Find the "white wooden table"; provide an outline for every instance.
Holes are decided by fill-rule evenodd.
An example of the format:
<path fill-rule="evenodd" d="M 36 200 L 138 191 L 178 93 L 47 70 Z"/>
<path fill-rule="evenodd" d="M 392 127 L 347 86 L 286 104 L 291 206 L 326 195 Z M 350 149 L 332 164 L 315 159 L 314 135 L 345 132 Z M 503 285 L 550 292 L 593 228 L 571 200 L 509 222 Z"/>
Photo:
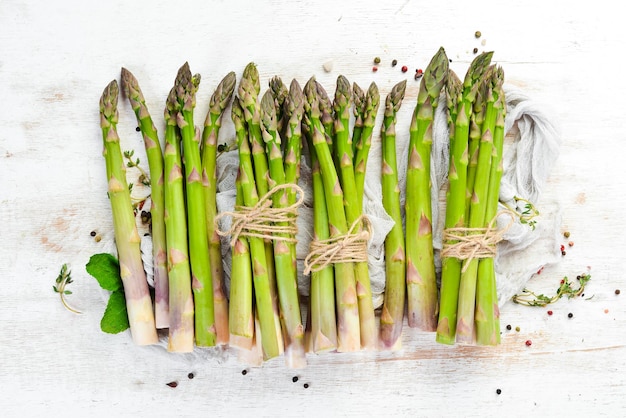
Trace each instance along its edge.
<path fill-rule="evenodd" d="M 0 236 L 0 320 L 0 415 L 7 416 L 284 416 L 623 416 L 626 412 L 626 306 L 614 290 L 624 286 L 624 164 L 626 115 L 619 104 L 626 94 L 621 72 L 626 41 L 626 28 L 618 12 L 606 2 L 489 2 L 360 1 L 353 4 L 334 1 L 193 1 L 185 5 L 165 1 L 107 2 L 5 0 L 0 5 L 0 216 L 3 226 Z M 508 81 L 555 110 L 563 131 L 563 146 L 545 193 L 559 198 L 563 208 L 563 225 L 575 243 L 559 264 L 549 267 L 529 284 L 539 291 L 552 292 L 562 275 L 575 276 L 591 265 L 592 278 L 584 298 L 558 301 L 550 318 L 545 309 L 506 304 L 501 313 L 502 325 L 520 326 L 520 332 L 504 330 L 501 346 L 490 349 L 435 344 L 433 335 L 405 329 L 401 352 L 370 354 L 328 354 L 310 357 L 307 369 L 293 372 L 278 359 L 242 375 L 242 365 L 231 355 L 197 351 L 193 357 L 170 355 L 159 349 L 134 347 L 128 335 L 106 335 L 98 327 L 105 303 L 96 282 L 83 270 L 87 261 L 113 235 L 107 198 L 97 104 L 103 88 L 125 65 L 138 77 L 156 120 L 178 67 L 188 60 L 193 71 L 202 73 L 204 89 L 199 92 L 198 115 L 205 114 L 211 88 L 231 69 L 239 74 L 249 61 L 257 62 L 264 84 L 273 75 L 304 82 L 313 74 L 330 90 L 340 73 L 364 86 L 376 80 L 383 95 L 402 78 L 409 79 L 406 103 L 416 96 L 418 84 L 412 78 L 415 67 L 424 67 L 440 45 L 445 47 L 454 70 L 463 75 L 475 48 L 495 51 L 494 60 L 503 66 Z M 74 279 L 70 301 L 85 313 L 77 316 L 65 310 L 51 287 L 62 263 L 70 263 Z M 120 134 L 129 149 L 144 152 L 131 111 L 125 101 L 121 106 Z M 378 73 L 371 71 L 374 56 L 383 59 Z M 104 237 L 99 244 L 89 234 L 94 229 Z M 321 64 L 333 61 L 333 71 L 325 73 Z M 223 135 L 232 134 L 232 126 L 226 121 Z M 410 71 L 403 75 L 398 67 L 407 64 Z M 483 34 L 479 41 L 473 37 L 477 29 Z M 178 380 L 176 389 L 165 385 Z"/>

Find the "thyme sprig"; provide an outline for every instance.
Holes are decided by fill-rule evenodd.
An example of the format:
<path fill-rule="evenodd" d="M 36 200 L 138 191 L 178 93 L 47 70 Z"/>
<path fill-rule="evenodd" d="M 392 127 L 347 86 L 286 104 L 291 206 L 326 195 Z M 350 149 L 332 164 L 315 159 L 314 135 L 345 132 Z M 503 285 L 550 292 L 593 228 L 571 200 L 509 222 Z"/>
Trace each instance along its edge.
<path fill-rule="evenodd" d="M 70 295 L 73 293 L 65 288 L 73 282 L 70 271 L 67 264 L 63 264 L 61 268 L 60 272 L 55 282 L 56 283 L 53 287 L 54 292 L 59 294 L 62 303 L 65 308 L 72 312 L 77 314 L 81 314 L 81 312 L 73 308 L 69 305 L 65 299 L 65 295 Z"/>
<path fill-rule="evenodd" d="M 570 282 L 566 275 L 561 281 L 555 295 L 550 297 L 543 294 L 537 294 L 525 288 L 522 293 L 513 296 L 513 301 L 516 303 L 528 306 L 545 306 L 555 302 L 565 296 L 569 299 L 580 296 L 584 293 L 585 285 L 590 281 L 591 276 L 589 273 L 576 276 L 579 283 L 579 287 L 574 287 L 572 282 Z"/>

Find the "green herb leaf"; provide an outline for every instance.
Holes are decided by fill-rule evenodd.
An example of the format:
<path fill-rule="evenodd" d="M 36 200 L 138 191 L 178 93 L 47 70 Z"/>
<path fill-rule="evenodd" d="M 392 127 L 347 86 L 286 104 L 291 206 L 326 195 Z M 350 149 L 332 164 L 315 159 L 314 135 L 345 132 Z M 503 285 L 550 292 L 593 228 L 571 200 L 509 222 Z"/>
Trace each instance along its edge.
<path fill-rule="evenodd" d="M 92 255 L 86 266 L 87 272 L 96 279 L 102 288 L 113 292 L 122 289 L 122 280 L 121 280 L 119 263 L 115 257 L 106 253 Z"/>
<path fill-rule="evenodd" d="M 123 290 L 119 289 L 111 293 L 107 306 L 100 324 L 101 326 L 101 330 L 106 333 L 115 334 L 122 332 L 130 327 L 127 313 L 125 297 Z"/>

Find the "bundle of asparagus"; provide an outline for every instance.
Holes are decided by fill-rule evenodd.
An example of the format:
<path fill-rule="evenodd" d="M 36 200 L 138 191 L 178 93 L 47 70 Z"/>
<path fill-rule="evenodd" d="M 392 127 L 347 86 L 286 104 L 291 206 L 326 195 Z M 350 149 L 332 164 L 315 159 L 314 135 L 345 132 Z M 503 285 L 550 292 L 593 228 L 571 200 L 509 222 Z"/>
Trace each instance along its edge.
<path fill-rule="evenodd" d="M 448 344 L 456 342 L 468 344 L 494 345 L 499 343 L 499 320 L 493 260 L 498 236 L 494 232 L 498 207 L 499 187 L 502 174 L 502 151 L 504 135 L 505 102 L 502 88 L 503 72 L 501 68 L 491 65 L 492 51 L 480 55 L 472 62 L 462 85 L 454 73 L 450 72 L 447 83 L 450 135 L 450 164 L 445 225 L 444 248 L 442 252 L 442 276 L 439 320 L 436 341 Z"/>
<path fill-rule="evenodd" d="M 296 196 L 299 174 L 300 134 L 303 100 L 301 89 L 294 79 L 288 92 L 279 78 L 274 78 L 259 102 L 260 85 L 258 70 L 253 62 L 245 68 L 232 108 L 232 117 L 236 132 L 239 158 L 238 189 L 238 210 L 246 215 L 246 229 L 236 235 L 233 247 L 233 270 L 231 276 L 230 332 L 232 342 L 241 348 L 250 349 L 256 336 L 252 324 L 253 315 L 258 316 L 258 328 L 264 359 L 270 359 L 284 353 L 289 367 L 301 367 L 305 365 L 304 334 L 297 287 L 297 273 L 294 229 L 297 204 Z M 252 307 L 252 292 L 256 300 L 255 311 Z M 258 210 L 254 214 L 244 208 Z M 266 202 L 271 203 L 271 207 L 262 205 Z M 274 217 L 281 212 L 285 217 Z M 287 141 L 283 147 L 282 135 Z"/>
<path fill-rule="evenodd" d="M 378 337 L 372 298 L 366 251 L 361 238 L 354 255 L 348 251 L 338 258 L 337 253 L 342 247 L 332 247 L 341 240 L 363 237 L 367 240 L 362 208 L 365 173 L 375 119 L 379 104 L 379 93 L 375 83 L 371 84 L 367 94 L 361 95 L 353 110 L 358 116 L 357 126 L 350 135 L 350 112 L 353 107 L 353 93 L 346 77 L 338 76 L 334 99 L 332 103 L 322 85 L 312 78 L 306 83 L 304 90 L 306 97 L 304 123 L 307 135 L 314 187 L 314 229 L 316 239 L 313 243 L 311 255 L 316 254 L 311 263 L 311 317 L 310 348 L 317 352 L 334 348 L 340 351 L 353 351 L 376 348 Z M 335 278 L 337 326 L 335 327 L 330 297 L 333 269 Z M 323 262 L 316 256 L 322 254 L 327 257 Z M 360 88 L 355 84 L 354 90 L 360 92 Z M 338 334 L 335 338 L 335 328 Z"/>

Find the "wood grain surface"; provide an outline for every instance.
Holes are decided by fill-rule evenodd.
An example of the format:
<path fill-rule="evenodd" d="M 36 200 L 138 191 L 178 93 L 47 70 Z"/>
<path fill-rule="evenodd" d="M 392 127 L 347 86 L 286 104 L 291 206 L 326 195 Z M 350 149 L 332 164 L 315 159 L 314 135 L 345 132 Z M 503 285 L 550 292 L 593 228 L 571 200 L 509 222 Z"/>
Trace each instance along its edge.
<path fill-rule="evenodd" d="M 433 2 L 401 0 L 345 2 L 331 1 L 114 1 L 109 2 L 6 0 L 0 2 L 0 285 L 0 416 L 166 417 L 207 416 L 425 416 L 429 417 L 542 416 L 624 416 L 626 412 L 626 296 L 614 292 L 624 286 L 625 223 L 624 163 L 626 117 L 621 103 L 626 91 L 620 72 L 626 47 L 626 28 L 619 13 L 608 2 L 520 1 Z M 243 366 L 232 353 L 198 349 L 192 356 L 171 355 L 159 347 L 135 347 L 127 334 L 114 336 L 101 333 L 98 324 L 105 307 L 103 294 L 84 268 L 91 254 L 103 251 L 113 235 L 106 188 L 97 103 L 103 89 L 125 66 L 137 75 L 158 127 L 162 122 L 161 110 L 178 68 L 186 61 L 202 76 L 196 115 L 206 114 L 210 93 L 219 80 L 232 69 L 239 76 L 247 62 L 256 61 L 264 84 L 274 75 L 305 82 L 313 74 L 330 90 L 340 73 L 364 86 L 375 80 L 384 96 L 397 81 L 408 78 L 407 97 L 397 125 L 407 127 L 419 84 L 413 80 L 414 68 L 423 68 L 440 45 L 445 47 L 454 70 L 463 75 L 476 48 L 495 51 L 494 60 L 504 68 L 506 79 L 552 110 L 562 128 L 563 148 L 543 194 L 562 204 L 563 226 L 575 243 L 559 263 L 548 267 L 528 285 L 540 291 L 551 293 L 565 274 L 571 278 L 591 267 L 592 278 L 584 298 L 558 301 L 549 317 L 545 310 L 507 303 L 502 310 L 502 344 L 494 348 L 443 346 L 434 342 L 434 335 L 405 329 L 402 350 L 390 353 L 325 354 L 310 357 L 306 370 L 288 370 L 280 358 L 242 375 Z M 121 100 L 119 128 L 124 147 L 143 155 L 143 146 L 129 104 Z M 62 263 L 70 263 L 74 279 L 68 301 L 85 313 L 76 316 L 63 308 L 52 287 Z M 374 56 L 383 60 L 377 73 L 371 71 Z M 229 120 L 223 127 L 224 138 L 233 134 Z M 103 236 L 99 243 L 89 235 L 93 229 Z M 325 72 L 321 65 L 332 61 L 332 72 Z M 177 380 L 176 389 L 165 384 Z M 408 65 L 406 75 L 398 67 Z"/>

